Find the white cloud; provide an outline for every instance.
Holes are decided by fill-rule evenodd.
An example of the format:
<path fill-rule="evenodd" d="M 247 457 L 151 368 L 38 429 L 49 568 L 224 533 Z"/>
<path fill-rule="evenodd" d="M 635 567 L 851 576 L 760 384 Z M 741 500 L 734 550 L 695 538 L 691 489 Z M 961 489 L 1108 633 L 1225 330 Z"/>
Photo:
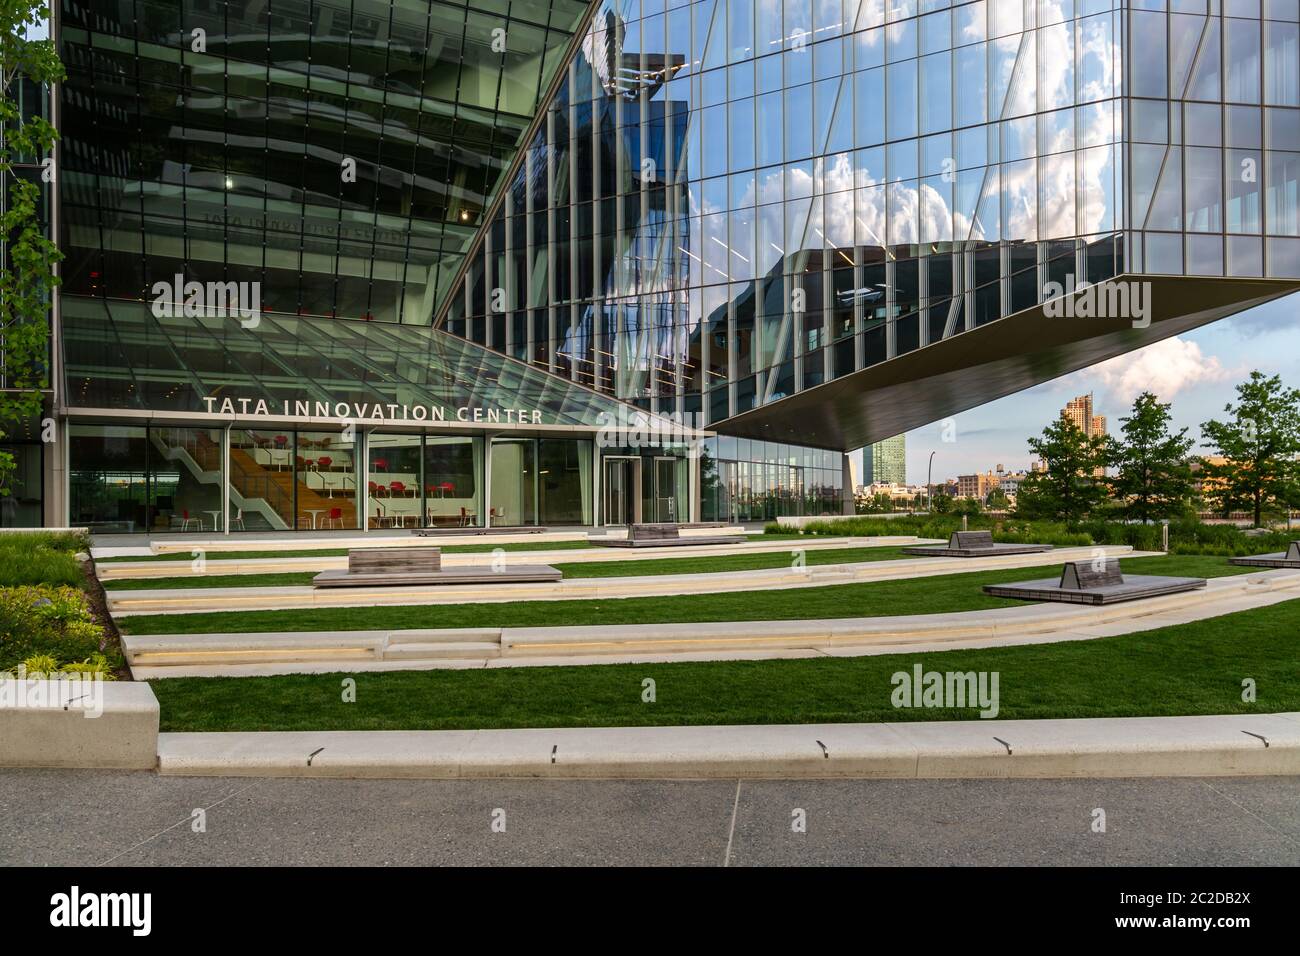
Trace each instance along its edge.
<path fill-rule="evenodd" d="M 1137 395 L 1144 391 L 1152 391 L 1162 402 L 1169 402 L 1179 393 L 1195 387 L 1224 382 L 1232 374 L 1215 355 L 1204 355 L 1198 343 L 1177 337 L 1172 337 L 1138 350 L 1114 358 L 1060 380 L 1058 384 L 1075 393 L 1091 390 L 1105 394 L 1106 402 L 1098 402 L 1098 407 L 1116 409 L 1130 407 Z"/>

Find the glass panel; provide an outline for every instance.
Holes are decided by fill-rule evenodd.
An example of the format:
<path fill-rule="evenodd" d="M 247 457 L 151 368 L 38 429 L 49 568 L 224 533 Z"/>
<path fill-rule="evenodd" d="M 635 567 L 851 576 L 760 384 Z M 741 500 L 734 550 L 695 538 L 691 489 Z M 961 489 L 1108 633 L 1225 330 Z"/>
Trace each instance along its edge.
<path fill-rule="evenodd" d="M 368 458 L 367 487 L 369 499 L 368 528 L 421 527 L 424 512 L 422 507 L 424 478 L 422 472 L 421 437 L 417 435 L 372 433 L 367 440 Z"/>
<path fill-rule="evenodd" d="M 483 439 L 478 437 L 451 437 L 427 435 L 424 450 L 424 482 L 426 497 L 426 524 L 431 527 L 438 526 L 470 527 L 482 525 L 481 500 L 483 461 Z"/>
<path fill-rule="evenodd" d="M 222 444 L 222 431 L 217 429 L 172 428 L 151 428 L 149 432 L 150 450 L 150 499 L 152 506 L 153 530 L 180 530 L 218 532 L 224 529 L 222 497 L 224 486 Z"/>
<path fill-rule="evenodd" d="M 232 531 L 287 530 L 294 526 L 294 493 L 292 475 L 293 440 L 291 431 L 231 429 L 231 446 L 230 514 Z"/>
<path fill-rule="evenodd" d="M 531 439 L 492 439 L 491 455 L 490 513 L 487 526 L 516 526 L 537 524 L 538 476 L 536 441 Z"/>
<path fill-rule="evenodd" d="M 75 526 L 84 526 L 95 532 L 143 532 L 151 529 L 151 510 L 147 492 L 147 444 L 146 429 L 142 427 L 83 425 L 69 426 L 69 459 L 70 519 Z M 162 518 L 162 530 L 169 530 L 171 517 L 170 509 Z"/>
<path fill-rule="evenodd" d="M 592 523 L 593 442 L 583 440 L 555 439 L 541 439 L 538 443 L 538 501 L 539 523 L 546 525 L 579 525 Z"/>
<path fill-rule="evenodd" d="M 43 526 L 43 465 L 42 444 L 7 444 L 0 446 L 0 450 L 13 456 L 14 468 L 8 480 L 9 486 L 7 493 L 0 497 L 0 528 L 33 528 Z"/>

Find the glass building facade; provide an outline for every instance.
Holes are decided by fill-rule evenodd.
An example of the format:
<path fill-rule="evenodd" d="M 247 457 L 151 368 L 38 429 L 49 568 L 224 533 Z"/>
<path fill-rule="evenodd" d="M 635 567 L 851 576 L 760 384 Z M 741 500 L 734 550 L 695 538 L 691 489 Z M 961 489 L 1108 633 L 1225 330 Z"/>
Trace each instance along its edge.
<path fill-rule="evenodd" d="M 65 293 L 136 299 L 176 273 L 188 280 L 260 282 L 262 307 L 275 312 L 430 324 L 439 294 L 451 280 L 586 7 L 580 0 L 447 0 L 277 0 L 251 4 L 210 0 L 63 0 L 60 49 L 69 74 L 63 88 Z"/>
<path fill-rule="evenodd" d="M 56 20 L 69 80 L 61 86 L 60 246 L 67 252 L 59 332 L 62 391 L 54 409 L 73 454 L 61 477 L 45 467 L 41 488 L 67 488 L 61 514 L 139 528 L 376 527 L 750 519 L 841 511 L 846 502 L 842 453 L 1300 289 L 1300 0 L 480 0 L 269 0 L 253 5 L 213 0 L 64 0 Z M 1043 321 L 1051 290 L 1135 277 L 1155 281 L 1160 301 L 1152 328 Z M 600 430 L 632 413 L 708 434 L 703 448 L 677 435 L 652 450 Z M 189 287 L 257 293 L 241 321 L 190 297 Z M 355 433 L 330 407 L 370 408 Z M 260 420 L 226 398 L 267 403 L 273 420 Z"/>
<path fill-rule="evenodd" d="M 1128 274 L 1300 278 L 1296 224 L 1300 89 L 1296 0 L 975 0 L 601 0 L 572 62 L 438 321 L 452 332 L 652 410 L 689 415 L 725 433 L 730 419 L 1043 304 L 1051 290 Z"/>

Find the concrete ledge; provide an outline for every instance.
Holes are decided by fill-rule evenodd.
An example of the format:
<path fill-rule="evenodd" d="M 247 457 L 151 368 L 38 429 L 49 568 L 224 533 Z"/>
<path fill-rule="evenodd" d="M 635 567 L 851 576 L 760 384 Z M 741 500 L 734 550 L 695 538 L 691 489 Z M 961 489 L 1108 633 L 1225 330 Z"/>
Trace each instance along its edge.
<path fill-rule="evenodd" d="M 28 680 L 0 680 L 0 767 L 41 767 L 118 769 L 153 769 L 156 765 L 159 724 L 159 704 L 150 686 L 144 683 Z M 35 702 L 43 697 L 47 701 L 58 694 L 55 684 L 66 684 L 62 698 L 64 705 L 45 706 Z M 72 695 L 80 699 L 68 703 L 68 688 L 77 688 Z M 100 716 L 91 716 L 98 709 Z"/>
<path fill-rule="evenodd" d="M 1063 720 L 919 722 L 864 724 L 431 731 L 162 734 L 159 739 L 159 772 L 168 775 L 216 775 L 381 778 L 892 778 L 1210 776 L 1295 774 L 1300 771 L 1300 714 Z"/>

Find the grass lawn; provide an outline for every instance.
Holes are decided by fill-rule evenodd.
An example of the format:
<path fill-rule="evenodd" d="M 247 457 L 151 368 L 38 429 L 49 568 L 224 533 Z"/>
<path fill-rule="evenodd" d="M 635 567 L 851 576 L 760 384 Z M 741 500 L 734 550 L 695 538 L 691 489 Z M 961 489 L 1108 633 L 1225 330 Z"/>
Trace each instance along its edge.
<path fill-rule="evenodd" d="M 444 553 L 489 553 L 498 548 L 509 551 L 586 549 L 594 546 L 585 540 L 571 540 L 550 542 L 526 541 L 492 544 L 440 545 Z M 348 548 L 294 548 L 278 550 L 221 551 L 209 550 L 205 552 L 210 561 L 271 558 L 347 556 Z M 148 562 L 157 561 L 193 561 L 193 552 L 186 550 L 143 556 L 117 556 L 96 558 L 96 563 Z M 384 547 L 384 542 L 378 538 L 372 547 Z"/>
<path fill-rule="evenodd" d="M 667 574 L 684 574 L 765 569 L 791 566 L 791 552 L 779 551 L 744 555 L 723 555 L 646 560 L 572 563 L 556 564 L 566 578 L 617 577 Z M 291 572 L 275 574 L 247 574 L 110 580 L 103 583 L 106 590 L 144 590 L 177 588 L 303 586 L 309 585 L 316 572 Z M 804 552 L 807 565 L 818 565 L 896 559 L 904 557 L 901 546 L 887 547 L 811 550 Z"/>
<path fill-rule="evenodd" d="M 440 545 L 443 553 L 490 553 L 498 548 L 508 551 L 525 551 L 586 549 L 597 547 L 584 539 L 561 541 L 524 541 L 494 544 Z M 347 556 L 347 548 L 292 548 L 283 550 L 205 551 L 210 561 L 298 557 L 324 557 Z M 96 563 L 148 562 L 157 561 L 192 561 L 194 556 L 190 550 L 139 556 L 116 556 L 96 558 Z M 804 535 L 774 533 L 750 536 L 749 541 L 760 544 L 796 540 L 818 540 Z M 366 547 L 385 547 L 383 539 L 376 539 L 374 544 Z"/>
<path fill-rule="evenodd" d="M 1217 714 L 1300 710 L 1300 675 L 1295 664 L 1300 643 L 1300 599 L 1273 606 L 1138 634 L 1055 644 L 851 658 L 520 668 L 236 678 L 172 678 L 151 682 L 160 703 L 162 731 L 414 730 L 541 727 L 743 724 L 973 719 L 975 710 L 893 708 L 891 675 L 921 662 L 928 671 L 998 671 L 1001 719 Z M 340 683 L 344 675 L 356 679 L 356 703 L 341 703 Z M 1242 679 L 1256 681 L 1259 702 L 1242 703 Z M 641 703 L 643 679 L 655 679 L 657 703 Z"/>
<path fill-rule="evenodd" d="M 406 606 L 352 607 L 131 616 L 119 619 L 121 630 L 135 634 L 186 633 L 234 633 L 282 631 L 584 625 L 724 621 L 812 619 L 950 612 L 1018 605 L 1024 602 L 986 596 L 980 585 L 1059 576 L 1061 565 L 1043 567 L 971 572 L 922 578 L 791 589 L 634 598 Z M 1125 572 L 1207 577 L 1246 573 L 1252 569 L 1231 566 L 1223 557 L 1164 556 L 1124 560 Z"/>

